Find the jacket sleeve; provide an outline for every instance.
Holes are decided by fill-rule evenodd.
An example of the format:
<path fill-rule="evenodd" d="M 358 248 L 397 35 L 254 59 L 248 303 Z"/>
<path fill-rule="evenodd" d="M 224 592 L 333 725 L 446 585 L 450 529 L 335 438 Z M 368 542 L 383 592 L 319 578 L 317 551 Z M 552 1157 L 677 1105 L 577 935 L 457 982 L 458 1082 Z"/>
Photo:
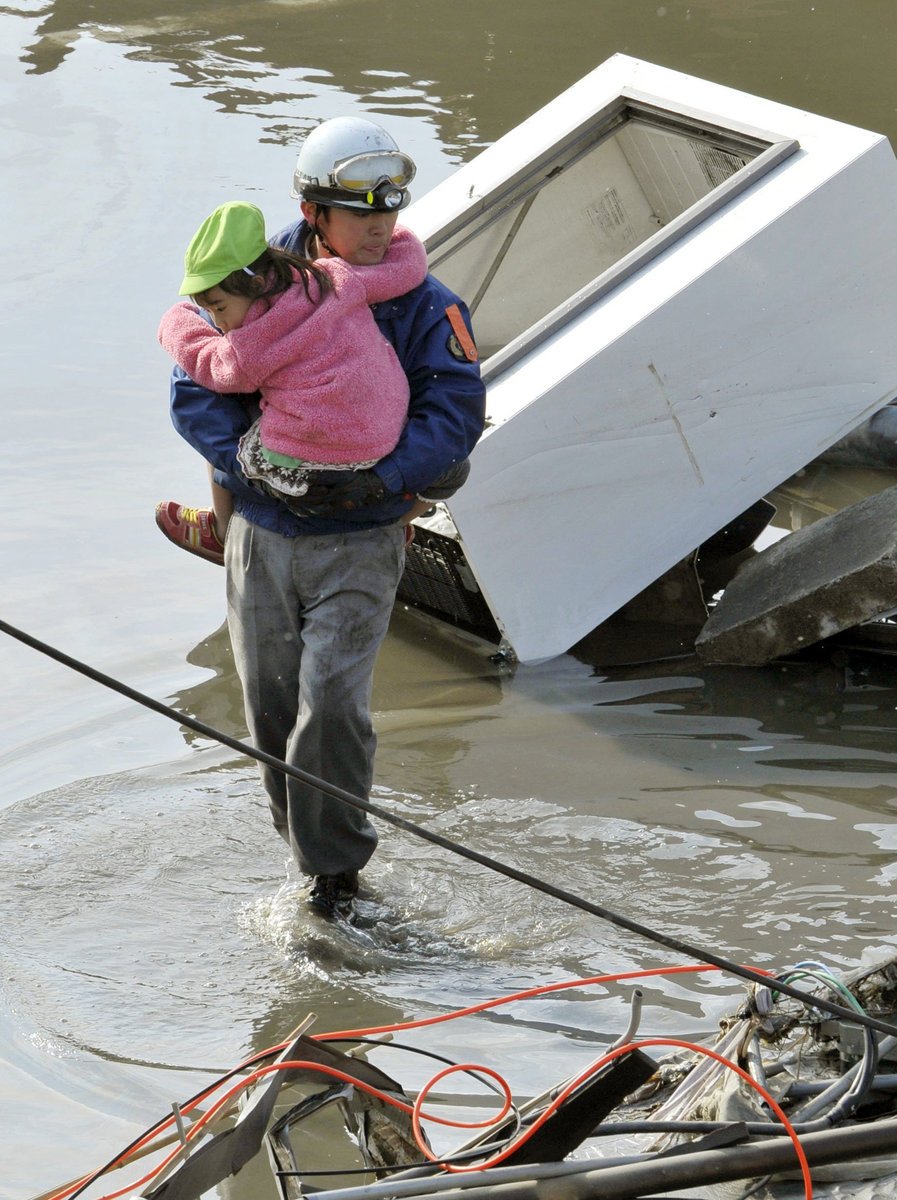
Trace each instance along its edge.
<path fill-rule="evenodd" d="M 375 309 L 375 318 L 393 343 L 410 382 L 409 416 L 396 448 L 373 467 L 390 492 L 415 494 L 423 491 L 451 467 L 467 458 L 484 430 L 485 419 L 485 388 L 480 376 L 479 363 L 470 359 L 459 344 L 446 311 L 455 305 L 470 332 L 470 316 L 463 302 L 429 275 L 423 287 L 408 298 L 408 310 L 394 319 Z"/>
<path fill-rule="evenodd" d="M 164 314 L 158 332 L 158 338 L 163 347 L 186 373 L 205 388 L 225 393 L 243 393 L 255 391 L 260 382 L 254 373 L 242 364 L 227 336 L 212 328 L 193 306 L 185 303 L 175 305 Z"/>
<path fill-rule="evenodd" d="M 365 303 L 373 304 L 404 295 L 422 284 L 427 274 L 427 254 L 422 242 L 407 228 L 396 226 L 386 254 L 381 264 L 355 267 L 350 269 L 361 282 L 365 291 Z"/>

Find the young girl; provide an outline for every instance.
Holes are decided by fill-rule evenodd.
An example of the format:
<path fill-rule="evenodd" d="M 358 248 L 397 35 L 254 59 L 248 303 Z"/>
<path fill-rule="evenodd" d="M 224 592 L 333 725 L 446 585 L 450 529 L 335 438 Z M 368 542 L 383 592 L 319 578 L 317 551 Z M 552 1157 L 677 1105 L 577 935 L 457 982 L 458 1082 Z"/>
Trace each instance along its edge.
<path fill-rule="evenodd" d="M 306 259 L 268 246 L 261 210 L 246 202 L 231 202 L 218 207 L 197 231 L 185 254 L 185 276 L 179 291 L 195 303 L 178 303 L 163 316 L 158 335 L 162 345 L 195 382 L 218 393 L 261 393 L 261 415 L 241 440 L 238 458 L 245 475 L 287 503 L 303 495 L 310 483 L 343 481 L 344 472 L 367 469 L 395 447 L 407 416 L 409 385 L 396 354 L 375 323 L 368 305 L 407 293 L 424 280 L 427 269 L 425 248 L 409 230 L 397 227 L 381 264 L 355 267 L 338 258 Z M 216 561 L 231 510 L 230 493 L 213 489 L 214 526 L 206 554 L 202 545 L 184 547 Z M 157 510 L 157 522 L 166 534 L 166 513 Z M 217 328 L 212 328 L 198 310 L 208 311 Z"/>

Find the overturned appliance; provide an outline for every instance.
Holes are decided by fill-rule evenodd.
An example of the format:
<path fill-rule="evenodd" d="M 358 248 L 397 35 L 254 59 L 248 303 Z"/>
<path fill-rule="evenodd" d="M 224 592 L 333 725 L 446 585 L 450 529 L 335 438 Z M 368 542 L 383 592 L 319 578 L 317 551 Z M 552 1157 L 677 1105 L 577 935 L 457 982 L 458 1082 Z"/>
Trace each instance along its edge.
<path fill-rule="evenodd" d="M 507 647 L 524 663 L 563 653 L 712 535 L 897 395 L 897 245 L 892 235 L 897 162 L 885 137 L 617 54 L 412 205 L 404 218 L 427 243 L 432 271 L 470 302 L 487 384 L 488 429 L 475 451 L 470 482 L 432 518 L 420 519 L 399 598 Z"/>

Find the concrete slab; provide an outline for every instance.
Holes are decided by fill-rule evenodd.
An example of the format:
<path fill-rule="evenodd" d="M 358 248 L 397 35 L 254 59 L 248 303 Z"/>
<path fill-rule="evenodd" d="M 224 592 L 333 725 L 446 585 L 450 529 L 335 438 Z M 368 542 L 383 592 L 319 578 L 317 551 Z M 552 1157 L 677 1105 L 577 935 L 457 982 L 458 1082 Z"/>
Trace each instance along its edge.
<path fill-rule="evenodd" d="M 696 640 L 696 651 L 704 662 L 759 666 L 897 608 L 897 485 L 869 497 L 784 538 L 745 563 L 734 577 Z"/>

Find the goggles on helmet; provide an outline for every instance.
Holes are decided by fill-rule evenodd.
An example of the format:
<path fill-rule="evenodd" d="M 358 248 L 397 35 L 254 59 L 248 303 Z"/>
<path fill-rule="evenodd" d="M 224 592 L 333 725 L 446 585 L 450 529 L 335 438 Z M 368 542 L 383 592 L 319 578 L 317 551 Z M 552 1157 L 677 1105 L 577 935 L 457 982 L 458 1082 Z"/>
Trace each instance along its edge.
<path fill-rule="evenodd" d="M 396 212 L 405 207 L 410 199 L 407 186 L 414 176 L 416 168 L 412 159 L 399 151 L 385 151 L 381 150 L 354 155 L 336 161 L 325 177 L 312 178 L 297 165 L 292 193 L 296 197 L 332 206 L 371 211 Z"/>
<path fill-rule="evenodd" d="M 415 175 L 416 167 L 411 158 L 403 153 L 379 151 L 354 155 L 334 163 L 329 182 L 332 187 L 360 193 L 374 191 L 383 183 L 390 184 L 395 188 L 401 190 L 407 187 Z"/>

